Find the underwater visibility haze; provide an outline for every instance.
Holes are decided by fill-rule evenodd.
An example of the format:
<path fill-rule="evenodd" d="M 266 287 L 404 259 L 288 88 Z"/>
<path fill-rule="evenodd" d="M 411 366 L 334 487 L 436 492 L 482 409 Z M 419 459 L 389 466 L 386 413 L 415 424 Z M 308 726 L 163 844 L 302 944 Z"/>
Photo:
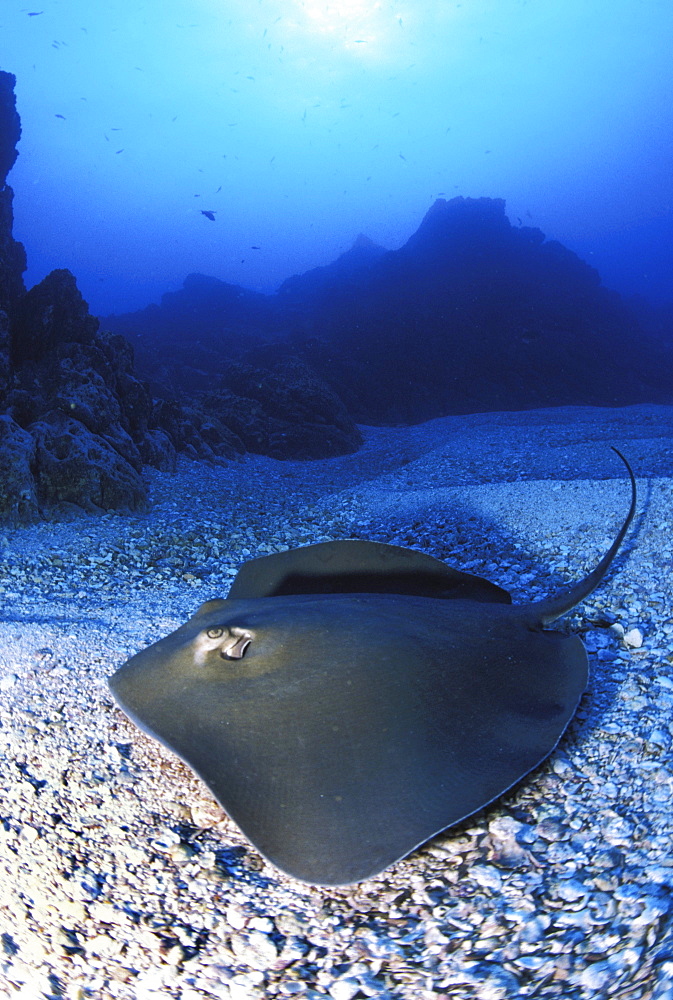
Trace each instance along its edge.
<path fill-rule="evenodd" d="M 659 303 L 670 300 L 673 257 L 673 6 L 666 0 L 469 0 L 457 3 L 432 0 L 151 0 L 142 1 L 5 0 L 0 11 L 0 66 L 17 77 L 16 98 L 24 132 L 9 180 L 14 190 L 14 235 L 27 247 L 29 287 L 54 268 L 70 268 L 94 315 L 141 309 L 197 272 L 268 294 L 290 276 L 329 263 L 350 247 L 360 232 L 388 250 L 404 245 L 436 198 L 501 198 L 513 226 L 536 226 L 598 268 L 605 286 Z"/>

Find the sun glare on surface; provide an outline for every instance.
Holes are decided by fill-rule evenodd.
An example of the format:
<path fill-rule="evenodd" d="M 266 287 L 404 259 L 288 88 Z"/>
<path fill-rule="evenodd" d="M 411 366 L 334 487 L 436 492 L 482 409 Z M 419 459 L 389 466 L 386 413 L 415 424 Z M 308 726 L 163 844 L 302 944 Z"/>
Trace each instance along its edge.
<path fill-rule="evenodd" d="M 338 39 L 344 44 L 350 46 L 373 44 L 381 40 L 381 36 L 387 25 L 390 3 L 385 11 L 383 2 L 366 2 L 366 0 L 295 0 L 298 15 L 303 14 L 306 19 L 305 27 L 309 29 L 315 34 Z"/>

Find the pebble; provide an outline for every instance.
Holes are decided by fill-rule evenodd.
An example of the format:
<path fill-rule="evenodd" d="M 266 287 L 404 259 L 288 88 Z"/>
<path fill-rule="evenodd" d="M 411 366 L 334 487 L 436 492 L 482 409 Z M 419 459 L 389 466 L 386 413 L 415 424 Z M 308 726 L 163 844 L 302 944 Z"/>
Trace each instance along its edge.
<path fill-rule="evenodd" d="M 254 969 L 263 970 L 273 966 L 278 956 L 276 946 L 269 936 L 260 931 L 253 929 L 244 935 L 234 934 L 231 939 L 231 948 L 237 959 Z"/>
<path fill-rule="evenodd" d="M 328 989 L 329 996 L 334 1000 L 353 1000 L 360 992 L 360 984 L 358 980 L 350 977 L 344 977 L 333 982 Z"/>
<path fill-rule="evenodd" d="M 0 987 L 17 1000 L 261 1000 L 266 997 L 344 1000 L 473 1000 L 596 1000 L 605 995 L 644 1000 L 673 1000 L 673 967 L 667 942 L 673 915 L 671 842 L 673 675 L 672 486 L 659 443 L 646 443 L 653 428 L 670 440 L 671 408 L 632 407 L 625 411 L 574 408 L 569 412 L 479 415 L 406 428 L 366 428 L 363 452 L 322 462 L 285 463 L 250 455 L 237 465 L 238 477 L 223 477 L 221 469 L 183 461 L 176 476 L 147 470 L 155 506 L 148 516 L 85 518 L 73 523 L 4 530 L 0 543 L 0 579 L 6 608 L 0 627 L 0 787 L 0 906 L 4 912 Z M 225 595 L 235 568 L 248 557 L 326 538 L 361 537 L 414 546 L 510 588 L 518 601 L 544 595 L 594 565 L 625 507 L 624 483 L 595 476 L 620 475 L 601 452 L 620 437 L 639 474 L 652 476 L 649 508 L 619 567 L 584 606 L 565 618 L 563 628 L 581 631 L 590 651 L 591 678 L 578 712 L 550 758 L 498 801 L 375 878 L 356 886 L 331 890 L 297 884 L 264 862 L 184 765 L 132 726 L 113 705 L 104 680 L 128 655 L 179 626 L 203 600 Z M 517 450 L 530 481 L 497 481 L 503 455 Z M 554 483 L 562 462 L 573 467 L 566 480 Z"/>
<path fill-rule="evenodd" d="M 623 638 L 624 645 L 630 648 L 636 649 L 642 647 L 643 643 L 643 633 L 639 628 L 635 627 L 624 633 Z"/>

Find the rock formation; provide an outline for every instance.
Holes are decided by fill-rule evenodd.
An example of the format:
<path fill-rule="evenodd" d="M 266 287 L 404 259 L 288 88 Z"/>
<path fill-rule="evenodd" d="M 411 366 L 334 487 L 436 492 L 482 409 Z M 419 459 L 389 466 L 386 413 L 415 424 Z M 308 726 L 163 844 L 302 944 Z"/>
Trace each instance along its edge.
<path fill-rule="evenodd" d="M 24 248 L 12 238 L 12 192 L 5 180 L 15 161 L 21 130 L 14 97 L 14 76 L 0 72 L 0 521 L 18 523 L 80 511 L 141 510 L 148 505 L 147 489 L 141 475 L 143 463 L 173 471 L 177 452 L 213 462 L 228 462 L 249 449 L 283 458 L 313 458 L 355 450 L 362 439 L 335 393 L 298 359 L 280 367 L 258 371 L 249 364 L 237 369 L 231 362 L 273 328 L 273 317 L 265 298 L 208 278 L 190 276 L 182 291 L 166 297 L 174 316 L 173 348 L 168 330 L 159 344 L 147 339 L 149 358 L 178 357 L 178 368 L 163 364 L 163 397 L 153 397 L 149 383 L 136 378 L 132 346 L 120 332 L 101 332 L 68 269 L 54 270 L 26 293 L 22 278 L 26 265 Z M 179 351 L 186 351 L 194 375 L 191 395 L 185 398 Z M 216 343 L 222 372 L 217 389 L 208 362 L 212 343 Z M 171 391 L 171 370 L 182 398 Z M 205 353 L 198 350 L 201 338 L 209 344 Z M 151 327 L 153 310 L 142 313 Z"/>
<path fill-rule="evenodd" d="M 181 290 L 164 294 L 160 303 L 137 312 L 101 320 L 106 328 L 124 335 L 133 344 L 137 365 L 149 381 L 153 392 L 164 400 L 159 410 L 166 415 L 172 407 L 189 414 L 207 428 L 199 443 L 180 421 L 170 420 L 170 434 L 177 448 L 191 455 L 210 458 L 208 444 L 225 440 L 239 452 L 249 451 L 284 459 L 313 459 L 353 452 L 361 443 L 361 435 L 335 390 L 296 352 L 277 348 L 265 353 L 263 347 L 277 342 L 276 331 L 287 324 L 287 317 L 274 298 L 198 274 L 188 275 Z M 182 438 L 179 426 L 187 433 Z"/>
<path fill-rule="evenodd" d="M 436 201 L 404 247 L 387 253 L 363 237 L 334 263 L 288 279 L 264 306 L 257 296 L 251 313 L 231 285 L 219 318 L 221 332 L 189 324 L 179 343 L 177 315 L 167 296 L 152 313 L 152 350 L 141 359 L 142 373 L 161 382 L 167 374 L 161 362 L 162 329 L 171 328 L 171 356 L 179 356 L 181 384 L 196 392 L 207 371 L 212 379 L 224 374 L 231 360 L 256 367 L 260 381 L 268 376 L 267 357 L 294 358 L 335 393 L 353 419 L 363 423 L 412 423 L 448 414 L 574 404 L 621 405 L 647 401 L 670 402 L 673 398 L 673 355 L 664 338 L 649 332 L 618 294 L 603 288 L 598 272 L 556 241 L 547 241 L 539 229 L 511 226 L 502 200 L 458 198 Z M 104 324 L 146 339 L 142 313 L 122 318 L 109 317 Z M 188 357 L 194 345 L 198 345 L 198 367 Z M 198 288 L 191 284 L 192 306 Z"/>
<path fill-rule="evenodd" d="M 140 369 L 151 374 L 152 380 L 175 393 L 204 391 L 211 367 L 214 344 L 219 355 L 218 368 L 232 360 L 239 360 L 245 351 L 271 336 L 275 328 L 275 313 L 267 296 L 200 274 L 189 274 L 181 290 L 163 294 L 160 305 L 152 304 L 137 312 L 102 319 L 103 326 L 127 337 L 133 344 L 137 363 Z"/>
<path fill-rule="evenodd" d="M 78 508 L 91 513 L 112 510 L 144 510 L 148 497 L 141 473 L 143 463 L 174 471 L 177 451 L 212 461 L 230 460 L 246 450 L 240 438 L 217 419 L 209 419 L 204 409 L 151 398 L 148 384 L 135 377 L 132 346 L 120 334 L 98 331 L 98 320 L 91 316 L 69 270 L 56 270 L 20 298 L 14 310 L 9 338 L 10 380 L 1 403 L 4 412 L 0 426 L 0 469 L 13 470 L 4 477 L 5 489 L 0 495 L 0 518 L 20 523 L 44 514 L 61 515 Z"/>
<path fill-rule="evenodd" d="M 411 423 L 448 414 L 575 404 L 614 405 L 671 400 L 670 381 L 651 364 L 653 344 L 618 295 L 602 287 L 596 271 L 556 241 L 547 241 L 538 229 L 511 227 L 501 199 L 457 199 L 435 202 L 417 231 L 401 249 L 381 256 L 358 283 L 335 281 L 314 296 L 294 295 L 292 286 L 280 286 L 279 298 L 290 299 L 296 321 L 304 302 L 302 335 L 297 345 L 306 361 L 337 390 L 354 419 L 367 423 Z"/>
<path fill-rule="evenodd" d="M 151 452 L 156 463 L 175 461 L 170 443 L 155 439 L 159 431 L 151 427 L 152 402 L 146 389 L 133 375 L 132 351 L 122 337 L 98 334 L 98 320 L 91 316 L 71 274 L 65 270 L 54 271 L 27 293 L 22 278 L 26 265 L 24 247 L 13 239 L 12 191 L 5 179 L 15 161 L 21 130 L 14 97 L 15 77 L 0 71 L 0 521 L 24 523 L 45 515 L 80 510 L 95 511 L 141 509 L 147 502 L 146 489 L 141 477 L 142 454 Z"/>
<path fill-rule="evenodd" d="M 14 94 L 15 77 L 11 74 L 0 70 L 0 312 L 9 313 L 17 299 L 25 291 L 22 276 L 27 267 L 24 246 L 13 239 L 13 191 L 6 182 L 8 174 L 17 159 L 16 147 L 21 135 L 21 127 Z M 0 339 L 0 351 L 3 343 Z M 2 321 L 0 317 L 0 330 Z"/>
<path fill-rule="evenodd" d="M 237 434 L 246 451 L 264 454 L 279 459 L 314 459 L 353 452 L 362 442 L 362 438 L 340 398 L 303 360 L 280 352 L 277 357 L 266 358 L 262 366 L 232 362 L 215 382 L 215 390 L 200 396 L 199 401 L 203 410 L 218 419 Z"/>
<path fill-rule="evenodd" d="M 141 478 L 141 446 L 148 431 L 152 403 L 148 392 L 133 375 L 131 347 L 118 335 L 98 335 L 98 321 L 90 315 L 70 271 L 56 270 L 18 300 L 10 317 L 9 364 L 11 377 L 2 401 L 5 450 L 12 449 L 11 463 L 22 472 L 9 494 L 0 499 L 0 512 L 6 520 L 25 521 L 44 513 L 80 508 L 87 511 L 136 510 L 146 506 L 146 490 Z M 15 457 L 21 443 L 25 458 L 17 464 Z"/>

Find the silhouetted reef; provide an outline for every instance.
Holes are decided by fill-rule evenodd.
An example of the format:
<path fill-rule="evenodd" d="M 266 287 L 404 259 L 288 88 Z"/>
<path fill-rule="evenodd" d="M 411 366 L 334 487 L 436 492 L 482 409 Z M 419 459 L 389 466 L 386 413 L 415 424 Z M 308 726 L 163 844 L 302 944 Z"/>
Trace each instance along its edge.
<path fill-rule="evenodd" d="M 137 346 L 139 366 L 146 377 L 177 392 L 197 393 L 213 375 L 225 375 L 232 361 L 243 362 L 263 372 L 283 359 L 301 361 L 339 397 L 355 421 L 373 424 L 406 424 L 452 414 L 575 404 L 617 406 L 640 402 L 671 402 L 673 359 L 670 335 L 657 334 L 617 293 L 602 287 L 598 272 L 561 244 L 547 239 L 539 229 L 511 226 L 502 200 L 458 198 L 436 201 L 406 244 L 397 251 L 385 251 L 360 236 L 354 247 L 331 264 L 286 280 L 275 295 L 254 298 L 235 286 L 209 279 L 189 277 L 182 292 L 164 296 L 160 306 L 103 321 L 106 326 L 124 333 Z M 208 301 L 219 303 L 206 324 L 198 322 L 202 284 L 210 280 Z"/>

